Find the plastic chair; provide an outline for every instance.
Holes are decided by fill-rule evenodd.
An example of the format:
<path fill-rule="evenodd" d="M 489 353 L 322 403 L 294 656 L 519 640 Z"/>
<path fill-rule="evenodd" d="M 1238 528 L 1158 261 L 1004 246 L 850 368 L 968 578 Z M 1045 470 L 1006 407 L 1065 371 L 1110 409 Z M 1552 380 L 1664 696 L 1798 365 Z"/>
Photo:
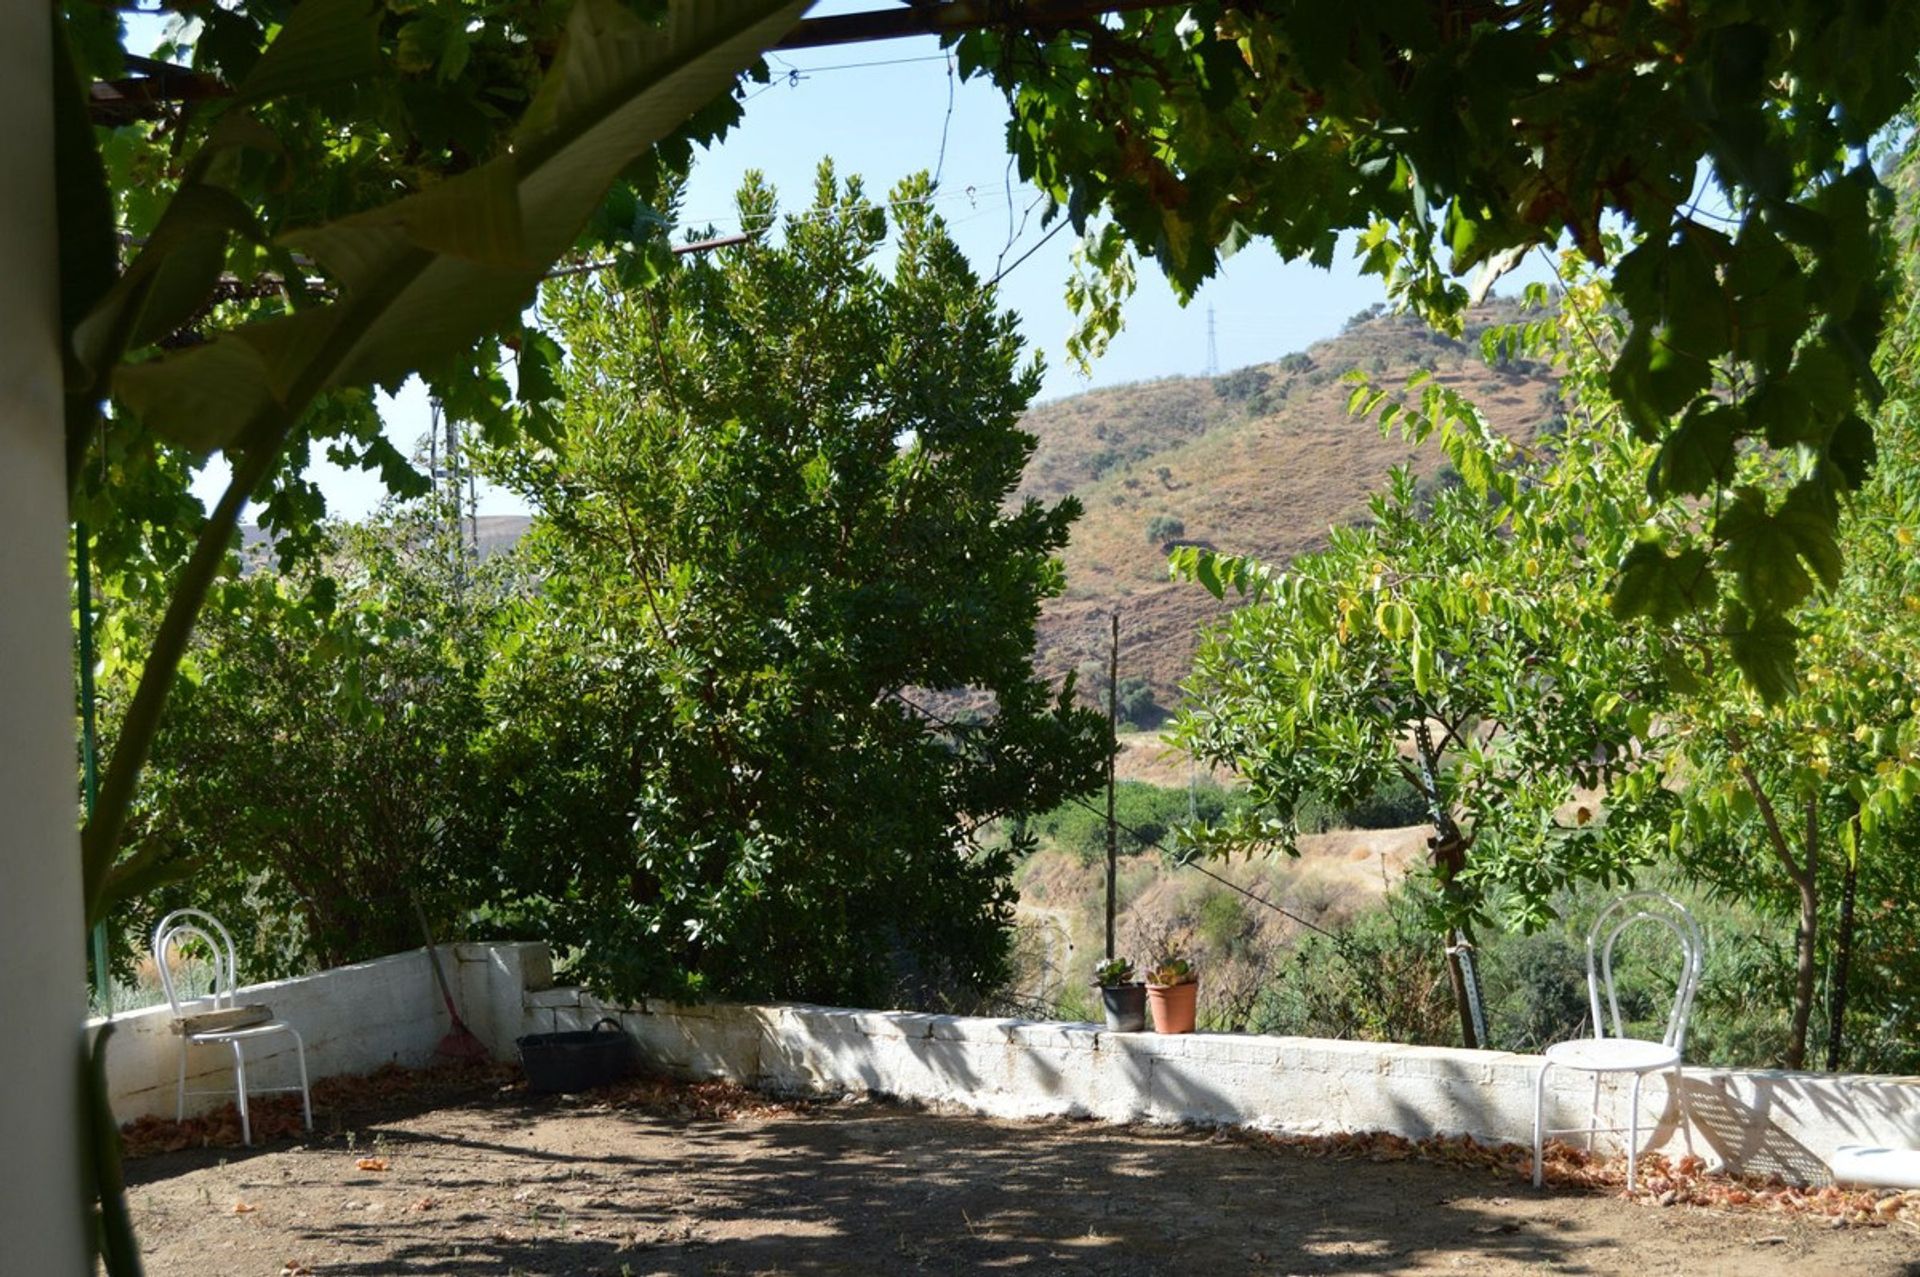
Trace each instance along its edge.
<path fill-rule="evenodd" d="M 1628 1163 L 1627 1186 L 1631 1190 L 1636 1179 L 1640 1092 L 1643 1079 L 1649 1073 L 1671 1071 L 1670 1091 L 1676 1096 L 1689 1153 L 1693 1149 L 1680 1068 L 1686 1030 L 1703 963 L 1705 941 L 1697 924 L 1684 907 L 1664 893 L 1649 891 L 1624 895 L 1601 912 L 1587 938 L 1587 975 L 1594 1037 L 1553 1044 L 1547 1050 L 1536 1080 L 1532 1127 L 1533 1184 L 1541 1185 L 1544 1136 L 1580 1130 L 1550 1131 L 1543 1130 L 1544 1091 L 1548 1072 L 1555 1066 L 1589 1072 L 1595 1080 L 1587 1134 L 1590 1151 L 1597 1131 L 1601 1075 L 1618 1071 L 1633 1074 L 1627 1144 Z M 1619 1010 L 1613 972 L 1613 952 L 1616 941 L 1629 927 L 1644 921 L 1661 925 L 1673 935 L 1681 951 L 1682 963 L 1674 1001 L 1662 1039 L 1655 1041 L 1626 1037 Z M 1601 997 L 1603 985 L 1614 1034 L 1606 1036 Z"/>
<path fill-rule="evenodd" d="M 239 1007 L 234 1004 L 236 960 L 231 936 L 219 921 L 203 911 L 182 908 L 163 918 L 154 932 L 153 952 L 162 986 L 174 1015 L 174 1029 L 180 1038 L 176 1120 L 184 1118 L 189 1045 L 227 1045 L 233 1054 L 237 1100 L 244 1143 L 250 1147 L 251 1139 L 244 1044 L 283 1033 L 293 1037 L 299 1068 L 300 1086 L 260 1088 L 263 1093 L 300 1091 L 306 1130 L 313 1130 L 310 1095 L 302 1038 L 290 1024 L 274 1018 L 265 1006 Z M 176 985 L 171 959 L 183 946 L 196 941 L 205 946 L 213 958 L 212 990 L 208 996 L 183 1003 Z M 193 1091 L 197 1094 L 226 1094 L 222 1091 Z"/>

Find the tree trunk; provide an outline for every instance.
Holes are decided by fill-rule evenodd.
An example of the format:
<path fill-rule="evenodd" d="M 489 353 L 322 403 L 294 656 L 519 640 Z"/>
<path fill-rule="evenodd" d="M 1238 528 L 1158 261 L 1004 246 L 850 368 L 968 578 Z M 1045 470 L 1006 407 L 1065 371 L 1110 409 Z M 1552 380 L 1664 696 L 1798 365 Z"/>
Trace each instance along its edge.
<path fill-rule="evenodd" d="M 1803 878 L 1796 883 L 1800 900 L 1800 917 L 1796 932 L 1796 980 L 1790 1036 L 1785 1063 L 1790 1070 L 1805 1067 L 1806 1051 L 1816 980 L 1817 892 L 1812 878 Z"/>
<path fill-rule="evenodd" d="M 1835 940 L 1835 963 L 1829 986 L 1829 1021 L 1826 1066 L 1829 1071 L 1839 1071 L 1844 1055 L 1844 1036 L 1855 925 L 1855 905 L 1858 869 L 1859 823 L 1857 814 L 1853 819 L 1854 851 L 1848 857 L 1843 879 L 1842 896 Z"/>
<path fill-rule="evenodd" d="M 1468 843 L 1455 821 L 1438 785 L 1438 756 L 1429 727 L 1423 719 L 1413 730 L 1420 761 L 1419 781 L 1436 832 L 1430 844 L 1433 863 L 1443 895 L 1453 901 L 1461 892 L 1455 878 L 1465 869 Z M 1463 1047 L 1474 1050 L 1485 1045 L 1480 1029 L 1476 989 L 1470 972 L 1459 951 L 1459 943 L 1471 941 L 1464 931 L 1450 930 L 1445 938 L 1448 978 L 1461 1026 Z"/>
<path fill-rule="evenodd" d="M 1796 979 L 1792 1021 L 1786 1063 L 1789 1069 L 1805 1068 L 1808 1038 L 1816 987 L 1818 907 L 1817 885 L 1818 821 L 1818 801 L 1816 797 L 1808 801 L 1805 836 L 1805 867 L 1794 877 L 1800 903 L 1800 913 L 1796 936 Z"/>
<path fill-rule="evenodd" d="M 1818 907 L 1817 888 L 1819 806 L 1817 797 L 1809 800 L 1804 840 L 1805 867 L 1796 861 L 1773 803 L 1750 766 L 1742 766 L 1740 776 L 1754 798 L 1767 832 L 1769 846 L 1798 892 L 1800 907 L 1799 923 L 1796 932 L 1796 982 L 1790 1038 L 1785 1059 L 1786 1067 L 1796 1069 L 1804 1067 L 1816 976 Z M 1729 737 L 1736 750 L 1743 747 L 1741 740 L 1737 736 Z"/>
<path fill-rule="evenodd" d="M 85 929 L 76 816 L 78 782 L 74 655 L 67 567 L 67 502 L 60 364 L 51 61 L 53 5 L 0 4 L 0 44 L 10 51 L 0 85 L 0 170 L 8 174 L 8 192 L 0 202 L 0 546 L 0 777 L 0 959 L 7 969 L 6 1032 L 0 1036 L 0 1118 L 12 1170 L 0 1198 L 0 1235 L 6 1271 L 62 1277 L 89 1273 L 88 1203 L 81 1161 L 85 1144 L 80 1083 L 86 1008 Z"/>

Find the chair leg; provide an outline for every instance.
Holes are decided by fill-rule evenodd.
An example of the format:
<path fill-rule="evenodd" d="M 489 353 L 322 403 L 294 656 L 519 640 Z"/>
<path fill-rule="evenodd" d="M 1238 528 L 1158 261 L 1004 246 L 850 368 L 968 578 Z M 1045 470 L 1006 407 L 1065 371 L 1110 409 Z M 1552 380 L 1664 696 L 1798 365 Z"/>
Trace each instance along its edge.
<path fill-rule="evenodd" d="M 1534 1100 L 1532 1132 L 1533 1184 L 1537 1188 L 1543 1184 L 1543 1112 L 1545 1083 L 1551 1064 L 1543 1061 L 1537 1073 Z"/>
<path fill-rule="evenodd" d="M 1630 1192 L 1634 1189 L 1636 1179 L 1638 1130 L 1638 1119 L 1640 1095 L 1644 1074 L 1635 1072 L 1631 1089 L 1629 1139 L 1627 1148 L 1628 1160 L 1627 1187 Z"/>
<path fill-rule="evenodd" d="M 188 1038 L 183 1033 L 181 1037 L 178 1056 L 178 1073 L 176 1107 L 176 1122 L 184 1120 L 184 1108 L 186 1089 L 188 1044 Z"/>
<path fill-rule="evenodd" d="M 304 1043 L 297 1031 L 289 1027 L 287 1031 L 293 1036 L 295 1042 L 301 1089 L 305 1131 L 312 1132 L 313 1126 L 308 1075 L 304 1055 Z"/>
<path fill-rule="evenodd" d="M 1602 1074 L 1595 1072 L 1593 1076 L 1593 1084 L 1586 1143 L 1588 1154 L 1594 1153 L 1600 1119 L 1599 1112 L 1602 1084 Z"/>
<path fill-rule="evenodd" d="M 1695 1150 L 1692 1138 L 1692 1123 L 1686 1095 L 1686 1089 L 1682 1066 L 1676 1063 L 1672 1070 L 1670 1085 L 1677 1099 L 1677 1106 L 1683 1139 L 1689 1156 L 1695 1156 Z"/>
<path fill-rule="evenodd" d="M 242 1125 L 243 1145 L 251 1147 L 250 1125 L 245 1070 L 244 1050 L 240 1042 L 236 1040 L 231 1043 L 235 1061 L 237 1105 Z"/>

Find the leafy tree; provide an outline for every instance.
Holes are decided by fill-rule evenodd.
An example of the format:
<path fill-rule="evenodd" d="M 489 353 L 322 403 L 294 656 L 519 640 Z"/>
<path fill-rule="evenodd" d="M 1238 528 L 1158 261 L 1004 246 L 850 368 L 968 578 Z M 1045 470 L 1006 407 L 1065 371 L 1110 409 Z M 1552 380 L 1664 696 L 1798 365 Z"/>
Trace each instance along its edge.
<path fill-rule="evenodd" d="M 520 339 L 520 314 L 546 268 L 575 245 L 653 239 L 631 180 L 620 187 L 628 229 L 588 223 L 622 173 L 645 186 L 732 120 L 735 77 L 798 15 L 800 4 L 763 0 L 642 5 L 660 31 L 611 0 L 583 0 L 563 16 L 547 5 L 510 4 L 473 32 L 456 5 L 398 15 L 360 0 L 310 0 L 291 9 L 261 0 L 205 17 L 192 48 L 201 101 L 167 126 L 89 130 L 85 80 L 124 70 L 116 10 L 76 2 L 65 14 L 57 162 L 63 243 L 61 309 L 69 363 L 67 421 L 76 514 L 102 532 L 103 563 L 169 592 L 82 839 L 89 916 L 127 887 L 113 867 L 136 782 L 197 615 L 227 553 L 241 508 L 257 497 L 289 556 L 314 543 L 323 503 L 299 475 L 313 440 L 339 436 L 338 457 L 379 469 L 397 490 L 419 493 L 422 482 L 380 438 L 368 390 L 433 368 L 452 411 L 479 413 L 496 433 L 538 422 L 538 413 L 512 411 L 490 335 L 505 331 L 521 345 L 522 393 L 542 383 L 544 342 Z M 209 516 L 198 518 L 182 484 L 189 467 L 218 449 L 233 463 L 230 485 Z M 115 524 L 152 517 L 162 525 L 149 537 Z M 119 244 L 138 246 L 123 266 Z"/>
<path fill-rule="evenodd" d="M 1549 920 L 1553 895 L 1571 882 L 1616 882 L 1650 854 L 1647 837 L 1628 822 L 1598 821 L 1590 791 L 1611 784 L 1619 806 L 1651 782 L 1632 762 L 1663 686 L 1657 644 L 1611 615 L 1602 588 L 1604 568 L 1643 515 L 1643 503 L 1594 481 L 1619 446 L 1604 435 L 1563 437 L 1549 453 L 1525 459 L 1451 391 L 1429 384 L 1416 406 L 1386 402 L 1381 415 L 1419 439 L 1436 434 L 1464 483 L 1433 494 L 1429 510 L 1410 472 L 1398 471 L 1366 526 L 1334 529 L 1326 550 L 1298 558 L 1283 569 L 1191 548 L 1175 552 L 1174 566 L 1218 596 L 1233 588 L 1249 599 L 1204 637 L 1173 738 L 1201 759 L 1244 775 L 1253 804 L 1238 818 L 1191 830 L 1194 851 L 1221 854 L 1263 846 L 1294 852 L 1303 806 L 1316 797 L 1350 808 L 1402 781 L 1418 794 L 1432 825 L 1432 923 L 1450 939 L 1449 966 L 1464 1042 L 1478 1046 L 1469 979 L 1452 952 L 1488 921 L 1494 906 L 1526 930 Z M 1359 406 L 1380 407 L 1386 396 L 1360 388 Z"/>
<path fill-rule="evenodd" d="M 1737 584 L 1739 605 L 1715 591 L 1684 596 L 1687 607 L 1721 607 L 1710 623 L 1745 636 L 1730 655 L 1769 704 L 1793 691 L 1794 631 L 1784 618 L 1838 572 L 1838 500 L 1865 478 L 1874 442 L 1860 405 L 1882 394 L 1870 362 L 1881 324 L 1886 194 L 1864 152 L 1914 96 L 1920 9 L 1793 0 L 1767 5 L 1303 5 L 1271 0 L 1210 0 L 1041 30 L 977 30 L 957 42 L 963 72 L 987 75 L 1006 92 L 1014 117 L 1008 136 L 1022 173 L 1054 198 L 1083 233 L 1082 270 L 1069 291 L 1084 325 L 1071 349 L 1085 355 L 1116 331 L 1138 251 L 1152 256 L 1185 298 L 1246 240 L 1265 237 L 1285 258 L 1330 263 L 1342 232 L 1357 233 L 1363 268 L 1384 278 L 1391 296 L 1457 331 L 1470 270 L 1480 292 L 1528 251 L 1570 240 L 1590 262 L 1612 264 L 1628 333 L 1610 355 L 1609 386 L 1622 411 L 1612 427 L 1659 446 L 1647 472 L 1656 496 L 1705 499 L 1728 552 L 1699 566 Z M 1620 597 L 1635 607 L 1671 577 L 1695 575 L 1687 549 L 1653 543 L 1623 562 Z M 1742 449 L 1782 458 L 1764 485 L 1730 486 L 1731 461 Z M 1704 171 L 1732 215 L 1707 213 L 1697 189 Z M 1625 251 L 1607 242 L 1610 223 L 1629 229 Z"/>
<path fill-rule="evenodd" d="M 1116 691 L 1116 711 L 1120 720 L 1142 728 L 1153 728 L 1166 716 L 1158 703 L 1153 689 L 1148 679 L 1140 674 L 1121 678 Z"/>
<path fill-rule="evenodd" d="M 167 909 L 193 904 L 221 916 L 253 950 L 247 966 L 256 974 L 287 975 L 417 947 L 416 901 L 448 937 L 491 895 L 497 842 L 475 744 L 485 717 L 480 692 L 487 624 L 510 584 L 499 561 L 484 570 L 469 564 L 444 501 L 403 509 L 374 523 L 327 533 L 319 558 L 284 576 L 260 564 L 215 586 L 216 598 L 184 661 L 129 826 L 129 865 L 151 867 L 155 886 L 118 910 L 116 921 L 136 942 Z M 131 695 L 137 669 L 111 665 L 102 688 L 109 711 Z M 151 604 L 119 603 L 115 624 L 140 632 L 159 620 Z"/>
<path fill-rule="evenodd" d="M 546 587 L 521 602 L 491 682 L 497 784 L 509 808 L 506 867 L 586 978 L 611 993 L 854 1000 L 962 998 L 1004 977 L 1015 849 L 985 845 L 982 823 L 1043 810 L 1094 783 L 1105 749 L 1104 723 L 1034 676 L 1030 655 L 1039 603 L 1063 585 L 1057 558 L 1078 505 L 1008 504 L 1035 441 L 1014 424 L 1039 385 L 1037 364 L 1023 364 L 1013 316 L 1000 312 L 926 205 L 924 176 L 894 191 L 897 256 L 881 269 L 889 215 L 824 165 L 811 207 L 776 227 L 774 192 L 750 176 L 738 199 L 754 243 L 632 283 L 584 277 L 548 285 L 542 311 L 568 352 L 559 380 L 565 401 L 550 448 L 500 451 L 491 464 L 540 511 L 529 545 Z M 995 711 L 978 724 L 943 724 L 912 708 L 918 687 L 988 692 Z"/>
<path fill-rule="evenodd" d="M 800 16 L 804 0 L 675 0 L 641 4 L 645 20 L 612 0 L 580 0 L 565 13 L 530 1 L 490 7 L 477 29 L 462 4 L 392 12 L 363 0 L 250 1 L 222 7 L 181 6 L 196 22 L 194 108 L 148 124 L 90 127 L 91 81 L 126 69 L 119 9 L 77 1 L 62 5 L 52 47 L 54 184 L 69 490 L 82 523 L 103 529 L 101 550 L 178 555 L 172 562 L 121 561 L 119 571 L 168 597 L 81 837 L 84 914 L 90 923 L 149 881 L 150 866 L 117 862 L 136 787 L 196 619 L 225 559 L 242 508 L 258 496 L 290 549 L 309 543 L 323 503 L 299 475 L 312 439 L 345 436 L 339 455 L 379 469 L 398 491 L 423 486 L 379 441 L 367 391 L 429 368 L 439 372 L 449 404 L 464 415 L 507 398 L 487 336 L 514 331 L 543 271 L 574 246 L 654 240 L 640 195 L 734 118 L 736 77 Z M 115 1147 L 99 1058 L 89 1068 L 89 1184 L 103 1211 L 97 1237 L 108 1272 L 138 1271 L 137 1248 L 118 1185 Z M 180 483 L 189 467 L 218 449 L 232 465 L 227 491 L 203 519 Z M 541 383 L 543 344 L 522 341 L 522 392 Z M 517 424 L 519 413 L 487 412 L 497 429 Z"/>

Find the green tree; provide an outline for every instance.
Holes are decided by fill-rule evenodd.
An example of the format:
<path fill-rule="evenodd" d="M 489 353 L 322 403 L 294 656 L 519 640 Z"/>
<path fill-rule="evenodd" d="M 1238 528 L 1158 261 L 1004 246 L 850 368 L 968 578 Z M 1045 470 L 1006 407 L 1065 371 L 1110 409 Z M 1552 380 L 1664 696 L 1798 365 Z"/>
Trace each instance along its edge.
<path fill-rule="evenodd" d="M 509 807 L 507 866 L 586 977 L 608 993 L 873 1000 L 964 998 L 1004 978 L 1014 850 L 976 836 L 985 821 L 1043 811 L 1097 780 L 1105 725 L 1034 676 L 1030 656 L 1039 603 L 1062 588 L 1061 549 L 1077 504 L 1008 503 L 1035 442 L 1015 424 L 1038 385 L 1038 364 L 1023 361 L 1013 316 L 1002 313 L 926 206 L 924 177 L 895 190 L 896 256 L 881 269 L 888 214 L 824 165 L 811 207 L 776 227 L 774 192 L 750 176 L 738 200 L 754 242 L 636 284 L 585 278 L 549 284 L 542 312 L 565 346 L 564 407 L 549 449 L 500 451 L 492 463 L 540 512 L 529 544 L 545 588 L 522 602 L 492 680 L 498 784 Z M 974 723 L 943 725 L 912 708 L 923 688 L 987 692 L 994 712 Z"/>
<path fill-rule="evenodd" d="M 1420 796 L 1432 825 L 1433 923 L 1457 949 L 1487 923 L 1494 907 L 1528 930 L 1549 920 L 1553 895 L 1571 882 L 1618 882 L 1651 853 L 1646 835 L 1628 822 L 1598 820 L 1591 791 L 1612 784 L 1617 807 L 1650 782 L 1633 761 L 1663 687 L 1657 643 L 1608 611 L 1603 572 L 1643 514 L 1645 501 L 1595 480 L 1636 454 L 1604 433 L 1565 436 L 1524 457 L 1452 392 L 1429 383 L 1415 405 L 1358 389 L 1355 402 L 1421 439 L 1436 435 L 1464 482 L 1425 499 L 1409 471 L 1398 471 L 1365 526 L 1334 529 L 1327 548 L 1279 568 L 1190 548 L 1175 552 L 1174 567 L 1218 595 L 1235 588 L 1249 599 L 1204 636 L 1173 738 L 1199 759 L 1243 774 L 1252 803 L 1238 818 L 1190 831 L 1195 851 L 1222 854 L 1259 847 L 1293 852 L 1303 810 L 1316 799 L 1351 808 L 1404 781 Z M 1449 965 L 1464 1042 L 1478 1046 L 1469 975 L 1451 955 Z"/>
<path fill-rule="evenodd" d="M 1184 299 L 1245 241 L 1264 237 L 1284 257 L 1330 264 L 1342 233 L 1356 234 L 1363 268 L 1384 278 L 1392 297 L 1458 332 L 1463 305 L 1529 251 L 1570 240 L 1589 261 L 1613 266 L 1628 333 L 1609 355 L 1609 386 L 1621 409 L 1613 427 L 1660 446 L 1647 471 L 1658 496 L 1707 499 L 1721 516 L 1714 534 L 1733 551 L 1703 566 L 1738 583 L 1741 612 L 1724 605 L 1714 623 L 1749 636 L 1730 656 L 1769 703 L 1792 691 L 1794 634 L 1784 617 L 1836 574 L 1838 499 L 1863 481 L 1874 447 L 1862 406 L 1882 394 L 1870 361 L 1881 325 L 1887 196 L 1865 153 L 1913 97 L 1920 56 L 1920 8 L 1788 0 L 1770 4 L 1537 5 L 1392 3 L 1339 7 L 1274 0 L 1208 0 L 1087 22 L 971 32 L 957 41 L 962 72 L 987 75 L 1005 91 L 1015 120 L 1007 133 L 1021 172 L 1053 197 L 1083 234 L 1082 271 L 1069 288 L 1083 325 L 1070 351 L 1086 356 L 1117 330 L 1137 251 L 1154 257 Z M 1656 544 L 1622 563 L 1622 596 L 1638 599 L 1689 564 Z M 1785 463 L 1744 495 L 1727 487 L 1730 462 L 1741 449 L 1775 452 Z M 1610 246 L 1606 226 L 1626 226 L 1628 243 Z M 1720 195 L 1731 216 L 1707 211 Z"/>
<path fill-rule="evenodd" d="M 128 827 L 129 864 L 153 868 L 154 887 L 118 909 L 114 920 L 136 950 L 159 913 L 188 904 L 215 911 L 249 944 L 249 972 L 277 977 L 417 947 L 416 900 L 445 936 L 457 935 L 472 910 L 492 899 L 497 836 L 475 745 L 485 717 L 480 695 L 489 620 L 512 584 L 501 561 L 484 568 L 470 562 L 445 501 L 404 508 L 367 525 L 328 531 L 316 557 L 284 576 L 263 563 L 223 580 L 182 666 Z M 132 694 L 137 668 L 109 666 L 102 688 L 110 711 Z M 121 600 L 114 608 L 118 624 L 139 631 L 158 623 L 155 608 Z"/>

